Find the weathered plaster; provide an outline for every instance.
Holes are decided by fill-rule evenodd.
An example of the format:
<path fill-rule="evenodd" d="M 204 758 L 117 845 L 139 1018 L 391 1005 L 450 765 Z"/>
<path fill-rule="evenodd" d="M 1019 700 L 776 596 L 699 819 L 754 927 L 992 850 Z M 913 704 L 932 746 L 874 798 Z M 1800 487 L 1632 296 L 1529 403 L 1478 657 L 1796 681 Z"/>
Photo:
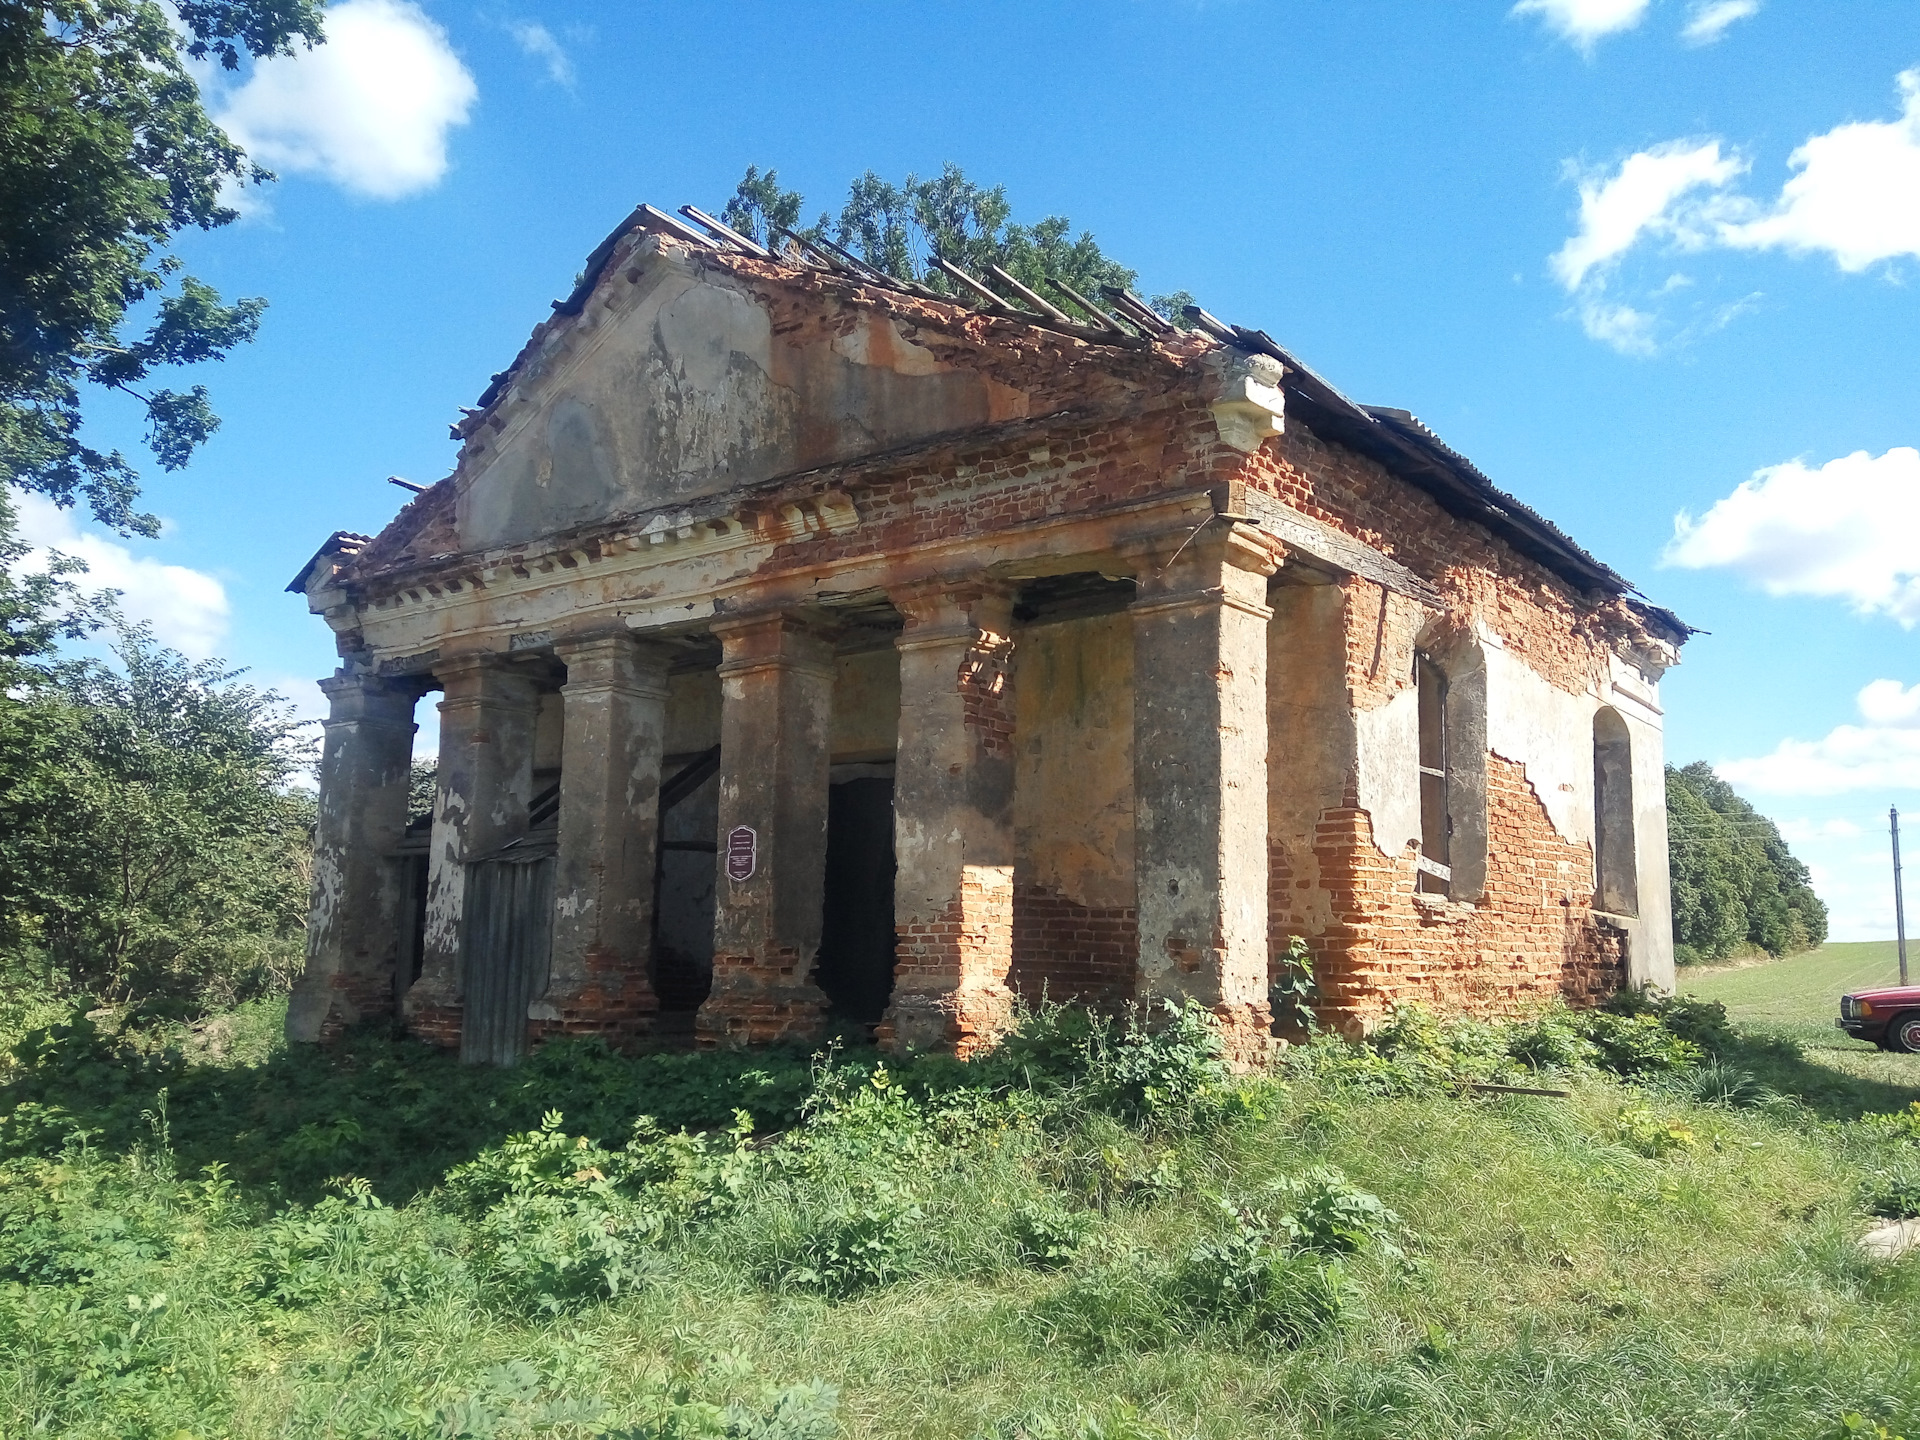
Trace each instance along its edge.
<path fill-rule="evenodd" d="M 1133 641 L 1131 622 L 1123 613 L 1023 627 L 1014 654 L 1014 691 L 1017 709 L 1014 815 L 1022 882 L 1045 887 L 1077 905 L 1102 909 L 1134 906 L 1132 705 Z"/>

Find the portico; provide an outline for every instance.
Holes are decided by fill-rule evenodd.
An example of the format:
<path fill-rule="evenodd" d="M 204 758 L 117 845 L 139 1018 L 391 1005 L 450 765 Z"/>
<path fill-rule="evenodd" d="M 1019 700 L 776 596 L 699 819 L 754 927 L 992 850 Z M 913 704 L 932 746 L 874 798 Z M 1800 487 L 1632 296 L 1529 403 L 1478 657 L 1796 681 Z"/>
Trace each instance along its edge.
<path fill-rule="evenodd" d="M 1364 1022 L 1398 997 L 1427 993 L 1483 1007 L 1664 975 L 1664 836 L 1609 820 L 1634 916 L 1595 913 L 1593 716 L 1607 707 L 1609 815 L 1632 813 L 1660 751 L 1654 688 L 1685 627 L 1627 595 L 1624 580 L 1518 512 L 1416 423 L 1352 406 L 1254 332 L 980 310 L 789 257 L 754 255 L 643 208 L 595 254 L 586 278 L 459 424 L 460 464 L 373 538 L 337 533 L 294 581 L 335 632 L 308 965 L 290 1010 L 289 1035 L 310 1042 L 385 1016 L 477 1063 L 508 1063 L 552 1035 L 600 1035 L 617 1044 L 758 1045 L 862 1029 L 895 1049 L 978 1050 L 1005 1029 L 1022 1001 L 1196 1002 L 1217 1016 L 1235 1062 L 1256 1065 L 1274 1037 L 1268 990 L 1292 936 L 1306 938 L 1322 966 L 1329 1011 Z M 409 883 L 407 785 L 416 705 L 435 692 L 441 726 L 424 885 Z M 1418 679 L 1452 666 L 1455 757 L 1436 791 Z M 1549 865 L 1568 877 L 1559 902 L 1511 867 Z M 1477 499 L 1441 504 L 1442 470 Z"/>

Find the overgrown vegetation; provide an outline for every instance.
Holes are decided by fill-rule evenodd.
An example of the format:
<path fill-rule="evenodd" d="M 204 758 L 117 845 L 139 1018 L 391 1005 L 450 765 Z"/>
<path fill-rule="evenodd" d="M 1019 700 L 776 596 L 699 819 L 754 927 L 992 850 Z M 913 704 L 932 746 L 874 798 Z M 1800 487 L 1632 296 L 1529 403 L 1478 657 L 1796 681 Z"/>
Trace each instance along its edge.
<path fill-rule="evenodd" d="M 309 895 L 313 798 L 289 784 L 310 749 L 280 697 L 243 684 L 217 661 L 192 663 L 117 616 L 110 596 L 87 598 L 76 589 L 72 561 L 40 574 L 20 574 L 25 548 L 16 537 L 12 510 L 0 491 L 0 1016 L 83 997 L 94 1002 L 164 1004 L 199 1013 L 288 988 L 297 968 Z M 107 629 L 117 663 L 58 658 L 57 645 Z"/>
<path fill-rule="evenodd" d="M 1073 304 L 1051 284 L 1058 279 L 1098 303 L 1100 286 L 1131 289 L 1137 273 L 1104 254 L 1089 230 L 1076 235 L 1066 216 L 1050 215 L 1031 225 L 1015 224 L 1004 186 L 981 187 L 950 161 L 936 177 L 910 174 L 897 184 L 868 171 L 852 183 L 837 217 L 823 210 L 810 228 L 801 226 L 804 197 L 779 185 L 777 171 L 750 167 L 722 212 L 725 223 L 763 244 L 777 248 L 782 232 L 829 239 L 885 275 L 922 284 L 971 304 L 975 298 L 933 263 L 940 258 L 984 280 L 994 264 L 1056 303 Z M 1175 324 L 1188 324 L 1180 310 L 1194 298 L 1183 291 L 1152 297 L 1151 305 Z"/>
<path fill-rule="evenodd" d="M 1920 1293 L 1916 1261 L 1870 1262 L 1854 1243 L 1867 1214 L 1900 1211 L 1920 1188 L 1920 1110 L 1856 1119 L 1869 1095 L 1800 1099 L 1792 1047 L 1752 1041 L 1710 1003 L 1629 999 L 1607 1010 L 1495 1025 L 1402 1011 L 1364 1047 L 1324 1037 L 1290 1050 L 1272 1076 L 1228 1075 L 1209 1018 L 1194 1009 L 1106 1019 L 1044 1009 L 987 1056 L 883 1061 L 869 1052 L 617 1056 L 593 1044 L 552 1045 L 515 1072 L 462 1070 L 442 1053 L 369 1035 L 326 1054 L 280 1047 L 265 1003 L 210 1026 L 161 1025 L 109 1035 L 78 1018 L 18 1044 L 0 1109 L 0 1434 L 434 1436 L 472 1435 L 1122 1437 L 1318 1435 L 1803 1436 L 1913 1432 L 1920 1405 L 1907 1313 Z"/>
<path fill-rule="evenodd" d="M 1666 782 L 1676 961 L 1682 965 L 1725 958 L 1745 950 L 1758 950 L 1776 958 L 1812 949 L 1825 941 L 1828 931 L 1827 909 L 1812 889 L 1807 867 L 1794 857 L 1776 827 L 1716 775 L 1705 761 L 1678 769 L 1667 767 Z"/>

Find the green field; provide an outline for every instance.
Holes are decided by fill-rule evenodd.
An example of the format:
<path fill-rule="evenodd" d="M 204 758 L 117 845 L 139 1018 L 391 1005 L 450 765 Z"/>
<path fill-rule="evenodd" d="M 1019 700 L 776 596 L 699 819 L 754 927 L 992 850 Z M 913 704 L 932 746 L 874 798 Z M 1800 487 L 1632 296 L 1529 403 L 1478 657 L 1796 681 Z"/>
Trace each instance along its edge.
<path fill-rule="evenodd" d="M 1724 1003 L 1729 1013 L 1747 1032 L 1793 1043 L 1808 1066 L 1886 1088 L 1887 1109 L 1920 1097 L 1920 1056 L 1890 1055 L 1848 1037 L 1834 1026 L 1840 996 L 1849 991 L 1898 982 L 1898 965 L 1892 941 L 1829 944 L 1811 952 L 1782 960 L 1680 972 L 1679 991 Z M 1920 979 L 1920 944 L 1908 949 L 1914 975 Z"/>

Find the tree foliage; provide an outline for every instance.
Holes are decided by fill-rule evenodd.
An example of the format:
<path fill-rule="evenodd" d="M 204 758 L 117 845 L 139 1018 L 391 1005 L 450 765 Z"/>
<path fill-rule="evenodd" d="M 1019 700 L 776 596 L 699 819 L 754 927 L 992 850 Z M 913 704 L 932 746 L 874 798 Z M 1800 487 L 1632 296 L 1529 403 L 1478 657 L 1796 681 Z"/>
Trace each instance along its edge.
<path fill-rule="evenodd" d="M 1750 946 L 1777 957 L 1823 944 L 1829 927 L 1826 906 L 1812 890 L 1808 868 L 1794 856 L 1772 821 L 1761 815 L 1701 761 L 1680 769 L 1667 767 L 1666 782 L 1676 958 L 1681 964 L 1724 958 Z"/>
<path fill-rule="evenodd" d="M 116 616 L 109 598 L 85 599 L 73 585 L 74 561 L 46 576 L 20 575 L 10 513 L 0 507 L 0 657 L 9 683 L 0 688 L 0 985 L 123 1000 L 172 995 L 218 1005 L 288 982 L 306 911 L 313 801 L 288 785 L 307 752 L 298 728 L 279 696 L 242 684 L 217 661 L 190 662 Z M 89 634 L 105 624 L 116 630 L 118 667 L 56 658 L 55 642 Z"/>
<path fill-rule="evenodd" d="M 155 534 L 154 517 L 137 513 L 138 475 L 120 451 L 102 452 L 81 439 L 83 393 L 88 387 L 125 392 L 144 407 L 147 444 L 164 469 L 178 470 L 219 424 L 202 384 L 175 391 L 150 385 L 155 371 L 218 359 L 253 336 L 265 301 L 245 298 L 227 305 L 213 288 L 185 273 L 170 246 L 183 229 L 215 229 L 238 217 L 222 199 L 225 188 L 268 179 L 207 115 L 187 62 L 214 60 L 231 71 L 243 51 L 260 58 L 322 40 L 321 0 L 77 0 L 0 0 L 0 477 L 69 505 L 83 494 L 101 522 L 126 530 Z"/>
<path fill-rule="evenodd" d="M 803 196 L 779 186 L 777 172 L 750 167 L 722 213 L 727 224 L 773 249 L 779 245 L 781 230 L 834 241 L 874 268 L 898 279 L 915 281 L 970 302 L 974 298 L 933 263 L 939 257 L 977 277 L 986 277 L 989 265 L 999 265 L 1029 287 L 1048 295 L 1052 280 L 1062 280 L 1084 295 L 1097 298 L 1099 287 L 1133 288 L 1137 273 L 1104 254 L 1089 230 L 1075 235 L 1066 216 L 1051 215 L 1030 226 L 1013 223 L 1004 186 L 983 187 L 968 178 L 958 166 L 948 162 L 935 177 L 908 176 L 897 185 L 869 171 L 853 181 L 837 218 L 823 211 L 811 227 L 800 229 Z M 1193 298 L 1184 292 L 1154 297 L 1154 304 L 1172 317 Z"/>

